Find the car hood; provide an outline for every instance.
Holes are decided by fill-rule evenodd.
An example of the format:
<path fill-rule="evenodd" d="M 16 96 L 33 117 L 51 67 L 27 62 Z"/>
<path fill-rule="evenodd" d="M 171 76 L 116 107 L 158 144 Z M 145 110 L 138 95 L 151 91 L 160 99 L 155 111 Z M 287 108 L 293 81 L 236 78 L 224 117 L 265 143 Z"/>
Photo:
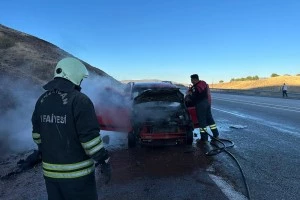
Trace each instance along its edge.
<path fill-rule="evenodd" d="M 184 98 L 184 95 L 180 92 L 178 88 L 161 88 L 159 89 L 149 89 L 145 91 L 136 97 L 134 99 L 134 104 L 138 104 L 143 103 L 157 101 L 176 102 L 183 102 Z"/>

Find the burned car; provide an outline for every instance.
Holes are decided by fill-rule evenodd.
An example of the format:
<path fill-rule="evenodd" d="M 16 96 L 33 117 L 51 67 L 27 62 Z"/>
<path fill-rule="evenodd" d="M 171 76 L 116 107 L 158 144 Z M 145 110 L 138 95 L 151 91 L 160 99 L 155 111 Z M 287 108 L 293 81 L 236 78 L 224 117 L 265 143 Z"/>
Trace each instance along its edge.
<path fill-rule="evenodd" d="M 187 108 L 184 100 L 184 96 L 176 86 L 172 84 L 160 82 L 142 83 L 135 83 L 131 82 L 126 85 L 124 92 L 122 101 L 126 106 L 119 105 L 117 106 L 106 107 L 102 112 L 98 114 L 98 120 L 102 129 L 107 130 L 122 131 L 128 133 L 128 146 L 133 148 L 138 142 L 143 145 L 162 145 L 185 144 L 191 145 L 193 141 L 193 137 L 194 123 L 191 114 L 193 111 Z"/>

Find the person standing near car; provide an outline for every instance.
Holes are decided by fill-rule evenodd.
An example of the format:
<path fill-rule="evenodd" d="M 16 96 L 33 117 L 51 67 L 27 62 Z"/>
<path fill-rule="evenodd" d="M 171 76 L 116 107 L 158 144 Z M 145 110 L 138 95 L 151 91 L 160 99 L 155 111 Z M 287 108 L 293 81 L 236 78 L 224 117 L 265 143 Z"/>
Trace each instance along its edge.
<path fill-rule="evenodd" d="M 211 112 L 211 97 L 210 90 L 208 85 L 205 81 L 201 80 L 199 80 L 199 78 L 198 74 L 194 74 L 190 76 L 192 85 L 190 89 L 189 89 L 186 94 L 190 96 L 186 99 L 189 99 L 190 103 L 195 106 L 196 110 L 196 113 L 198 121 L 200 127 L 200 131 L 201 139 L 196 142 L 198 143 L 207 144 L 208 142 L 208 134 L 205 132 L 207 131 L 206 127 L 209 126 L 212 132 L 214 137 L 218 139 L 219 135 L 219 133 Z M 212 142 L 214 141 L 213 139 Z"/>
<path fill-rule="evenodd" d="M 46 91 L 40 97 L 36 103 L 32 118 L 32 123 L 33 127 L 32 136 L 34 141 L 38 146 L 39 151 L 42 156 L 42 164 L 48 197 L 49 200 L 65 200 L 69 199 L 76 200 L 94 200 L 98 199 L 97 194 L 95 178 L 95 170 L 94 160 L 96 161 L 96 165 L 100 164 L 103 173 L 108 181 L 111 175 L 111 170 L 109 162 L 109 155 L 103 144 L 102 140 L 99 133 L 100 129 L 92 102 L 87 96 L 80 92 L 82 80 L 88 76 L 88 72 L 85 66 L 78 60 L 74 58 L 64 58 L 57 63 L 54 74 L 54 79 L 49 82 L 43 87 Z"/>

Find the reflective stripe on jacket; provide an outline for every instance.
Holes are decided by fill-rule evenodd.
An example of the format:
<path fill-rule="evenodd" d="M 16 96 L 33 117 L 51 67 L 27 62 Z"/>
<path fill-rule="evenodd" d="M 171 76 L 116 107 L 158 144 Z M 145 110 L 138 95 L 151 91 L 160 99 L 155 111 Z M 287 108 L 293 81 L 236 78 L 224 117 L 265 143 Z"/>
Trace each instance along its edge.
<path fill-rule="evenodd" d="M 52 164 L 44 162 L 43 163 L 43 170 L 44 176 L 51 178 L 57 178 L 64 179 L 77 178 L 88 175 L 94 171 L 94 164 L 93 160 L 89 159 L 88 160 L 81 162 L 70 164 Z"/>
<path fill-rule="evenodd" d="M 34 141 L 37 145 L 41 144 L 41 140 L 40 135 L 39 133 L 32 133 L 32 137 Z"/>
<path fill-rule="evenodd" d="M 88 142 L 82 143 L 81 144 L 85 151 L 87 155 L 92 156 L 102 148 L 104 147 L 103 144 L 102 140 L 101 140 L 100 136 L 97 137 Z"/>

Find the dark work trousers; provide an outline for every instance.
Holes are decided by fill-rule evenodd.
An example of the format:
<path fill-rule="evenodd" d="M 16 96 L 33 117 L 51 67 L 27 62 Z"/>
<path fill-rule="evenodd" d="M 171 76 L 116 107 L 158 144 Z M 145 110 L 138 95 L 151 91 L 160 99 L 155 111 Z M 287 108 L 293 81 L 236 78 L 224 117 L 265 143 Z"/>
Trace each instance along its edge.
<path fill-rule="evenodd" d="M 206 127 L 209 126 L 212 132 L 214 137 L 218 137 L 219 135 L 219 133 L 212 115 L 211 110 L 211 106 L 206 98 L 196 104 L 196 110 L 197 118 L 199 123 L 201 138 L 201 140 L 206 141 L 208 140 L 208 136 L 206 133 Z"/>
<path fill-rule="evenodd" d="M 96 200 L 98 199 L 96 187 L 95 177 L 94 173 L 93 173 L 86 176 L 69 180 L 58 181 L 45 179 L 46 186 L 48 195 L 48 200 Z"/>
<path fill-rule="evenodd" d="M 283 90 L 282 93 L 284 99 L 285 96 L 288 97 L 287 92 L 287 90 Z"/>

